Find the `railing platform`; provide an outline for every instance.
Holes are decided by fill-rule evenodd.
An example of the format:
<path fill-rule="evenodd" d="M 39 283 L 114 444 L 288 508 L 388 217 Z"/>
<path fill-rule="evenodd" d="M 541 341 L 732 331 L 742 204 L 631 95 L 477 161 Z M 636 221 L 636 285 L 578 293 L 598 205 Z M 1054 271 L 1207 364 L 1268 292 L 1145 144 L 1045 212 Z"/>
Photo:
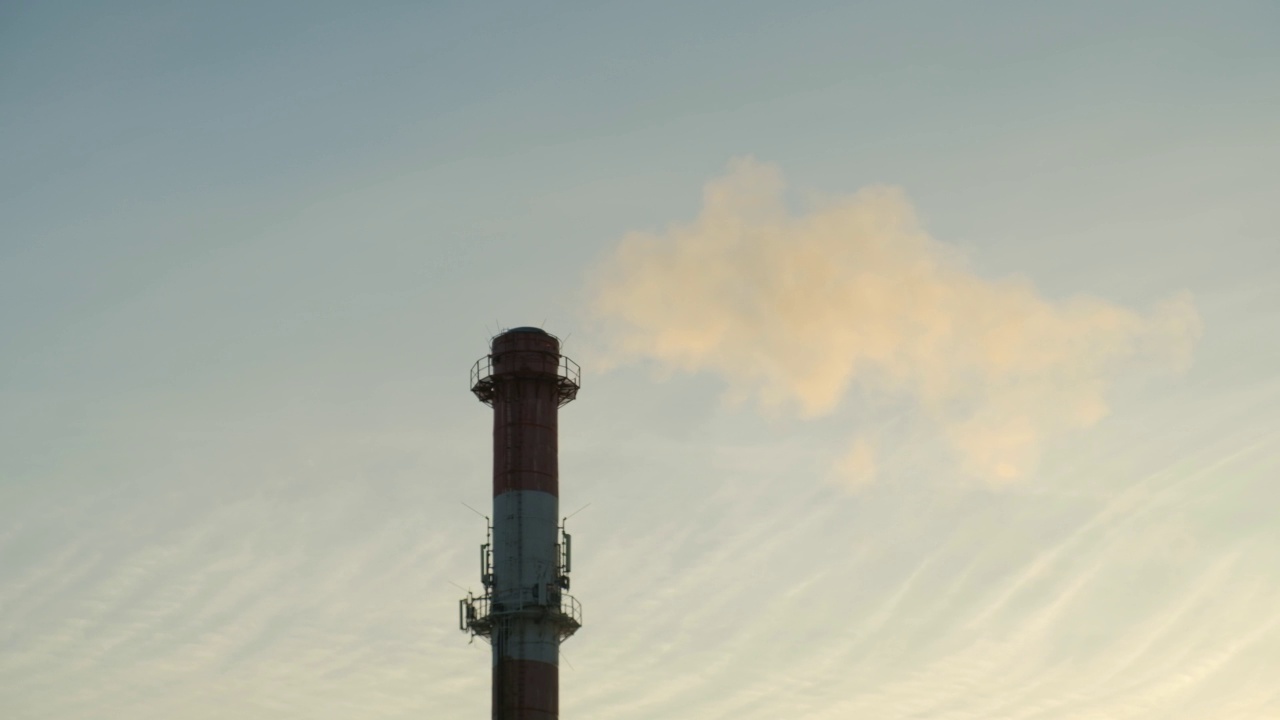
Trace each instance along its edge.
<path fill-rule="evenodd" d="M 560 592 L 541 602 L 533 599 L 523 598 L 498 603 L 491 595 L 469 597 L 460 600 L 459 613 L 460 630 L 489 639 L 495 627 L 507 619 L 525 618 L 545 622 L 549 621 L 556 626 L 562 641 L 573 635 L 582 625 L 582 610 L 579 601 L 568 593 Z"/>
<path fill-rule="evenodd" d="M 555 368 L 555 379 L 560 407 L 575 399 L 580 386 L 580 366 L 568 357 L 563 355 L 557 357 Z M 485 404 L 491 407 L 497 394 L 496 381 L 491 354 L 477 361 L 472 367 L 470 376 L 472 392 Z M 521 371 L 503 371 L 502 376 L 521 377 L 545 377 L 550 373 L 543 371 L 522 373 Z"/>

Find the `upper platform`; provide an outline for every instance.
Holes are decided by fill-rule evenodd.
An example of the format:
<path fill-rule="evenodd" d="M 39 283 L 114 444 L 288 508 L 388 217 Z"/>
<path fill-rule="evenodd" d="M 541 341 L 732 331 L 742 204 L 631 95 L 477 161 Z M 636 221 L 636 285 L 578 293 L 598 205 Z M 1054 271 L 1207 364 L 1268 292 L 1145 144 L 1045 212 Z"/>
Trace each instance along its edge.
<path fill-rule="evenodd" d="M 507 378 L 517 379 L 544 380 L 555 383 L 560 407 L 575 399 L 580 385 L 580 368 L 574 361 L 560 354 L 560 340 L 537 327 L 518 327 L 499 334 L 491 340 L 491 353 L 475 363 L 471 371 L 471 391 L 486 405 L 493 406 L 497 384 Z"/>

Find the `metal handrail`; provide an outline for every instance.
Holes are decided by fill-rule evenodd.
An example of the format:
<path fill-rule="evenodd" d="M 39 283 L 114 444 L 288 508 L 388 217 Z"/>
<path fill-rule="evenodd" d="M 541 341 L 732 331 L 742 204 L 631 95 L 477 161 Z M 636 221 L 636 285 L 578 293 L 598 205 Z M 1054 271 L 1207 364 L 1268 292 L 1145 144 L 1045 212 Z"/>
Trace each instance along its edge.
<path fill-rule="evenodd" d="M 555 375 L 558 389 L 559 405 L 563 406 L 574 399 L 580 387 L 580 366 L 567 356 L 557 355 Z M 492 355 L 486 355 L 475 362 L 470 372 L 471 390 L 485 404 L 492 406 L 496 391 Z"/>
<path fill-rule="evenodd" d="M 460 601 L 460 629 L 484 637 L 489 637 L 495 624 L 504 618 L 524 616 L 550 617 L 558 623 L 562 640 L 572 635 L 582 624 L 582 610 L 580 602 L 570 594 L 556 591 L 553 604 L 534 600 L 522 593 L 512 601 L 495 602 L 493 595 L 475 596 L 470 595 Z M 549 594 L 553 586 L 548 585 Z M 501 608 L 495 610 L 495 604 Z"/>

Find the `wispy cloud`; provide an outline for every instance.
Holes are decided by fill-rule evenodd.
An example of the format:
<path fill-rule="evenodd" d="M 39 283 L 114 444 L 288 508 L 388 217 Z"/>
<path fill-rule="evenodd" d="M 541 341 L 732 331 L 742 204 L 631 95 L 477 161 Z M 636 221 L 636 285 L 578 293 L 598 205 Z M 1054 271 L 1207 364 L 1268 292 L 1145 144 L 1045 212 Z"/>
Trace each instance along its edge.
<path fill-rule="evenodd" d="M 1275 523 L 1237 521 L 1252 504 L 1275 507 L 1276 431 L 1233 434 L 1228 447 L 1141 447 L 1160 418 L 1147 416 L 1141 433 L 1099 441 L 1147 456 L 1133 477 L 1107 462 L 1072 459 L 1059 469 L 1094 481 L 1069 493 L 1023 488 L 1001 493 L 952 487 L 924 494 L 905 483 L 872 485 L 854 500 L 821 483 L 785 482 L 812 475 L 815 438 L 799 436 L 631 456 L 612 447 L 603 467 L 610 489 L 573 521 L 578 547 L 573 591 L 584 601 L 587 626 L 564 647 L 562 714 L 606 720 L 650 720 L 667 717 L 834 720 L 852 717 L 1031 720 L 1146 718 L 1253 720 L 1280 712 L 1270 670 L 1280 653 L 1280 582 Z M 336 440 L 317 445 L 320 467 L 303 483 L 276 483 L 269 476 L 170 505 L 151 492 L 137 509 L 90 503 L 56 515 L 57 497 L 24 508 L 32 519 L 11 540 L 0 588 L 0 708 L 21 720 L 124 717 L 369 718 L 484 716 L 488 694 L 488 646 L 468 643 L 453 623 L 459 591 L 447 582 L 474 583 L 481 522 L 454 502 L 435 501 L 421 478 L 443 467 L 404 451 L 396 477 L 372 479 L 393 449 L 346 449 Z M 616 427 L 584 428 L 566 411 L 565 491 L 581 493 L 581 448 L 603 445 Z M 654 448 L 646 438 L 617 437 L 615 445 Z M 20 510 L 4 505 L 0 519 L 16 518 Z M 1214 532 L 1213 522 L 1231 522 L 1230 532 Z"/>
<path fill-rule="evenodd" d="M 1108 413 L 1107 390 L 1114 378 L 1127 370 L 1178 370 L 1186 365 L 1201 328 L 1198 315 L 1188 295 L 1174 295 L 1145 313 L 1094 297 L 1047 298 L 1026 277 L 987 279 L 974 272 L 957 249 L 927 236 L 901 189 L 874 186 L 796 214 L 785 203 L 785 185 L 777 168 L 742 158 L 706 187 L 698 217 L 660 232 L 629 234 L 591 276 L 591 307 L 605 341 L 608 362 L 648 360 L 667 371 L 714 372 L 727 382 L 732 399 L 753 399 L 761 408 L 813 417 L 830 413 L 856 388 L 871 397 L 905 399 L 934 424 L 970 474 L 998 483 L 1018 480 L 1035 468 L 1046 436 L 1091 427 Z M 870 440 L 862 437 L 837 467 L 838 475 L 860 485 L 876 474 Z"/>
<path fill-rule="evenodd" d="M 755 486 L 768 472 L 725 475 L 707 495 L 747 493 L 745 504 L 726 503 L 695 525 L 686 509 L 676 518 L 611 530 L 593 540 L 616 551 L 588 559 L 582 567 L 593 618 L 590 628 L 568 647 L 579 670 L 566 675 L 566 711 L 605 718 L 709 717 L 841 719 L 851 717 L 1031 720 L 1035 718 L 1268 717 L 1276 695 L 1253 664 L 1275 658 L 1280 584 L 1274 571 L 1274 532 L 1243 534 L 1173 553 L 1158 540 L 1178 535 L 1187 519 L 1204 513 L 1205 493 L 1242 483 L 1270 453 L 1266 443 L 1254 443 L 1227 456 L 1204 457 L 1188 450 L 1153 464 L 1149 475 L 1103 478 L 1107 492 L 1079 500 L 1063 522 L 1063 498 L 1055 494 L 947 492 L 935 502 L 920 502 L 900 485 L 873 488 L 855 501 L 822 502 L 820 497 L 784 485 Z M 796 465 L 807 449 L 777 443 L 774 462 Z"/>

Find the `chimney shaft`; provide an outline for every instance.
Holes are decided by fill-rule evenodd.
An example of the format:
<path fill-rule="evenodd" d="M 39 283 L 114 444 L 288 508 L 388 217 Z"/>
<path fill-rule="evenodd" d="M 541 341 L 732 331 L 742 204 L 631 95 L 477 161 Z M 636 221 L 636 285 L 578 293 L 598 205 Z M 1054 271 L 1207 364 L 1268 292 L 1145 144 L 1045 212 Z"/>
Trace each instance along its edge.
<path fill-rule="evenodd" d="M 569 541 L 559 521 L 557 420 L 559 407 L 575 398 L 579 383 L 578 367 L 560 354 L 559 339 L 537 328 L 514 328 L 492 339 L 490 354 L 476 363 L 472 371 L 472 389 L 479 399 L 493 408 L 493 510 L 490 541 L 481 547 L 483 595 L 462 600 L 460 623 L 463 629 L 490 640 L 493 653 L 492 720 L 558 720 L 558 645 L 581 626 L 579 603 L 568 595 Z"/>

